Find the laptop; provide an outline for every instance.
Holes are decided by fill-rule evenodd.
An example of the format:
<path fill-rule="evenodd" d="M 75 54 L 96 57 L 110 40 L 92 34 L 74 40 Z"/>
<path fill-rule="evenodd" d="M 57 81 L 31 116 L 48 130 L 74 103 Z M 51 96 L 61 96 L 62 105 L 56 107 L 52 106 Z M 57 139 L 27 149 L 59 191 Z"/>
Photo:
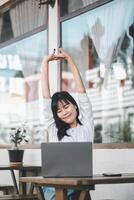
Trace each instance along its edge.
<path fill-rule="evenodd" d="M 69 142 L 65 143 L 42 143 L 41 146 L 41 150 L 42 170 L 42 176 L 45 177 L 90 177 L 93 175 L 92 164 L 92 143 L 90 142 Z"/>

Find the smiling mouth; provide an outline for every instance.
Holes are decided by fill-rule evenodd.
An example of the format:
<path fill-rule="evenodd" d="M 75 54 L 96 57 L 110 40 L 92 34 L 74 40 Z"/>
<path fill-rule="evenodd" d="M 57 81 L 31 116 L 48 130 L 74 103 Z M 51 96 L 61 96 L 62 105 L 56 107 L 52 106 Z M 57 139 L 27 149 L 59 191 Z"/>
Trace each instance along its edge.
<path fill-rule="evenodd" d="M 64 120 L 70 117 L 71 115 L 70 113 L 69 115 L 64 117 L 63 120 Z"/>

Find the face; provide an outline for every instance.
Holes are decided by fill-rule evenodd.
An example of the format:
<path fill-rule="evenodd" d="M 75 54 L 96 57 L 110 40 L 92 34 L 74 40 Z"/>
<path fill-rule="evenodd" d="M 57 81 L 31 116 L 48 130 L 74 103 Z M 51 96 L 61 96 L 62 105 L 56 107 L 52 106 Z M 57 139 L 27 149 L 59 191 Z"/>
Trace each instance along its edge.
<path fill-rule="evenodd" d="M 72 128 L 77 126 L 77 121 L 76 119 L 77 115 L 76 106 L 71 103 L 72 102 L 67 102 L 67 103 L 63 101 L 59 101 L 58 105 L 57 116 L 64 122 L 70 125 L 71 129 Z"/>

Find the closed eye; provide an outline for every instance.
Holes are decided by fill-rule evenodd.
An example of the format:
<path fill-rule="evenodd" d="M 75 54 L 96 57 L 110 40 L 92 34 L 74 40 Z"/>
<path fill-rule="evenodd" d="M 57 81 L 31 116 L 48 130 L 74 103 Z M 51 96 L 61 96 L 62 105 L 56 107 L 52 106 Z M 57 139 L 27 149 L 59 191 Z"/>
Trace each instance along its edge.
<path fill-rule="evenodd" d="M 66 109 L 69 107 L 69 104 L 68 103 L 67 105 L 63 107 Z"/>
<path fill-rule="evenodd" d="M 57 112 L 58 113 L 60 113 L 62 111 L 58 109 Z"/>

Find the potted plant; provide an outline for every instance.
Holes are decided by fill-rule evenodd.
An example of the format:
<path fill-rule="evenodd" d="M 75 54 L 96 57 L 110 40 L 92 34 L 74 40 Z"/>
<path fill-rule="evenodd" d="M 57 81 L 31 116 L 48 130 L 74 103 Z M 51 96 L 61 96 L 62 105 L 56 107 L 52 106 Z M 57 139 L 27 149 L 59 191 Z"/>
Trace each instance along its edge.
<path fill-rule="evenodd" d="M 10 129 L 12 130 L 12 131 L 10 135 L 10 139 L 12 144 L 13 142 L 13 146 L 11 150 L 10 148 L 8 151 L 10 164 L 13 165 L 21 165 L 23 160 L 24 150 L 22 149 L 20 149 L 20 144 L 23 142 L 28 142 L 27 138 L 26 140 L 28 128 L 27 127 L 25 124 L 22 124 L 22 125 L 15 128 Z"/>

